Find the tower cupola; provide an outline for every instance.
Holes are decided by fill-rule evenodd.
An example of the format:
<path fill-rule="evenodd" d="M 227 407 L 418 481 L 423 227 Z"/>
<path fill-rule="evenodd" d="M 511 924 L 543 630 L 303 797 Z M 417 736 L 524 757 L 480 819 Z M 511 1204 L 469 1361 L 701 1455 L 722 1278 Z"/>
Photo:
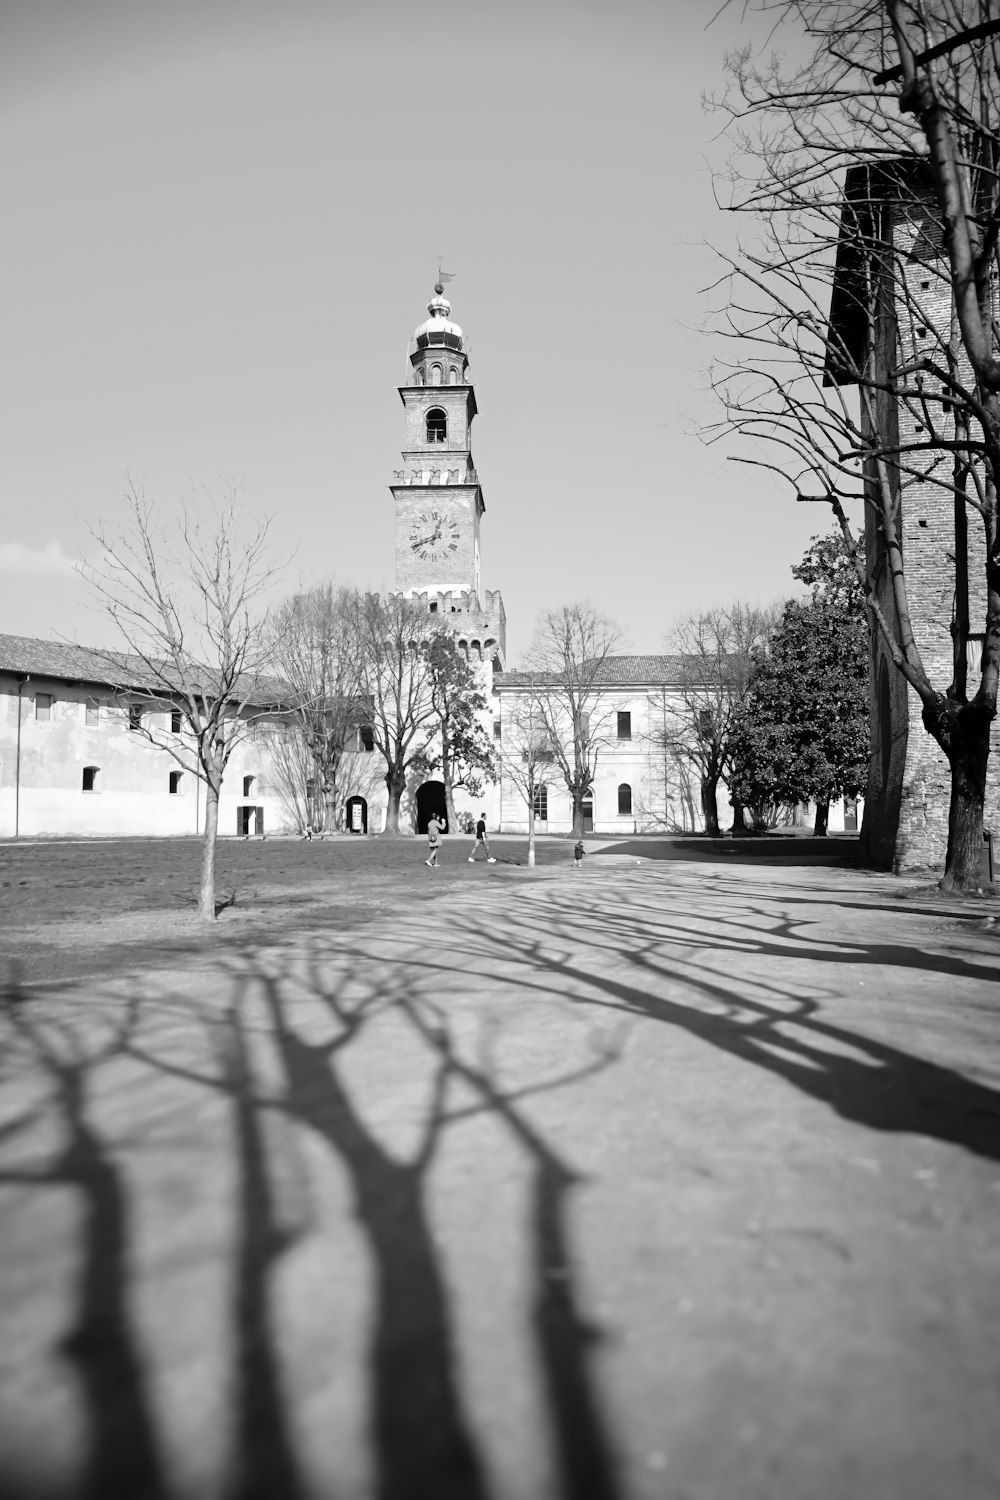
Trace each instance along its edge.
<path fill-rule="evenodd" d="M 434 295 L 427 304 L 428 317 L 415 331 L 409 356 L 412 369 L 411 382 L 418 385 L 466 384 L 467 359 L 461 327 L 450 319 L 451 303 L 443 296 L 443 283 L 437 282 L 434 288 Z"/>

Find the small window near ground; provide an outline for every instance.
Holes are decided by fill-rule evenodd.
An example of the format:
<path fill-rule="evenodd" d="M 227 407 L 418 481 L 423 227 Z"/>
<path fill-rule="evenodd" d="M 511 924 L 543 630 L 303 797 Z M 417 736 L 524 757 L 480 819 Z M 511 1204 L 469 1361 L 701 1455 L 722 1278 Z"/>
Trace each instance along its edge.
<path fill-rule="evenodd" d="M 623 783 L 618 786 L 618 815 L 632 815 L 632 790 L 629 784 Z"/>
<path fill-rule="evenodd" d="M 250 797 L 253 793 L 256 778 L 252 775 L 248 775 L 243 777 L 243 797 Z"/>
<path fill-rule="evenodd" d="M 88 699 L 86 703 L 85 712 L 85 722 L 88 727 L 95 727 L 99 725 L 100 721 L 100 705 L 99 700 Z"/>
<path fill-rule="evenodd" d="M 630 740 L 632 736 L 631 721 L 631 713 L 628 711 L 619 711 L 617 714 L 617 736 L 619 740 Z"/>
<path fill-rule="evenodd" d="M 98 788 L 98 784 L 99 768 L 95 766 L 87 766 L 83 768 L 82 777 L 82 792 L 95 792 Z"/>
<path fill-rule="evenodd" d="M 41 693 L 36 693 L 35 698 L 35 719 L 42 722 L 49 721 L 51 716 L 52 700 L 52 695 Z"/>
<path fill-rule="evenodd" d="M 169 774 L 169 792 L 172 796 L 181 794 L 183 772 L 177 771 L 171 771 Z"/>
<path fill-rule="evenodd" d="M 182 726 L 182 716 L 180 710 L 172 710 L 170 717 L 170 732 L 174 734 L 180 734 Z"/>
<path fill-rule="evenodd" d="M 130 731 L 137 731 L 142 729 L 142 707 L 138 704 L 128 704 L 128 727 Z"/>
<path fill-rule="evenodd" d="M 534 788 L 533 805 L 533 811 L 535 818 L 541 821 L 547 821 L 547 786 L 542 785 Z"/>
<path fill-rule="evenodd" d="M 429 604 L 429 613 L 437 613 L 439 608 L 438 602 L 434 601 Z"/>

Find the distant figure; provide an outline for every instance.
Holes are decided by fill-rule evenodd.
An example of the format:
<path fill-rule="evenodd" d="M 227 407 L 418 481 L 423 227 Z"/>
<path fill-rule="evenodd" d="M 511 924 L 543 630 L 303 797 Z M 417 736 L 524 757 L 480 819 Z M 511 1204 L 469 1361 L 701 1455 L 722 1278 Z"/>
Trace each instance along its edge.
<path fill-rule="evenodd" d="M 487 837 L 487 827 L 484 809 L 480 814 L 475 830 L 475 842 L 468 861 L 474 863 L 477 850 L 482 847 L 486 854 L 488 864 L 497 862 L 491 853 Z"/>
<path fill-rule="evenodd" d="M 311 824 L 307 823 L 304 827 L 302 833 L 303 840 L 312 841 L 313 837 L 313 830 Z"/>
<path fill-rule="evenodd" d="M 585 850 L 583 840 L 579 839 L 574 847 L 574 869 L 581 868 L 585 854 Z"/>
<path fill-rule="evenodd" d="M 430 857 L 424 862 L 430 867 L 438 867 L 438 856 L 440 845 L 440 837 L 443 825 L 438 820 L 436 816 L 432 816 L 427 825 L 427 832 Z"/>

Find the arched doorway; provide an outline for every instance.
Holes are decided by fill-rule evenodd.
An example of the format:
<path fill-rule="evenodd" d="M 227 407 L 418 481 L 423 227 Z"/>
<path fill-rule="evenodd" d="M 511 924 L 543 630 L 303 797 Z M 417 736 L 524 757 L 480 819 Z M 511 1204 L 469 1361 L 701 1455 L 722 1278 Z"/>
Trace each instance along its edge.
<path fill-rule="evenodd" d="M 583 829 L 584 833 L 592 833 L 594 826 L 594 803 L 592 794 L 584 797 L 582 804 L 583 822 Z"/>
<path fill-rule="evenodd" d="M 446 802 L 444 784 L 439 781 L 427 781 L 418 788 L 416 796 L 417 822 L 417 833 L 426 833 L 431 816 L 436 816 L 442 824 L 446 824 Z"/>
<path fill-rule="evenodd" d="M 347 832 L 355 834 L 367 834 L 368 828 L 368 805 L 366 799 L 359 795 L 354 795 L 347 799 L 345 806 L 345 825 Z"/>

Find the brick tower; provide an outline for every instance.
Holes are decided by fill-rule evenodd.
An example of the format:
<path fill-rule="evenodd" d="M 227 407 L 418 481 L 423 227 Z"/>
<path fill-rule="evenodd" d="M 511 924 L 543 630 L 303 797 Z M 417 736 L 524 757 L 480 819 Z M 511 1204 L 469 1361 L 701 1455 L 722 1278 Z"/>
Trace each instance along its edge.
<path fill-rule="evenodd" d="M 471 427 L 477 407 L 461 328 L 450 319 L 451 308 L 438 282 L 428 306 L 429 317 L 416 330 L 410 345 L 408 382 L 398 389 L 404 408 L 403 470 L 397 470 L 391 488 L 396 508 L 395 591 L 425 603 L 429 613 L 440 614 L 471 657 L 489 668 L 503 669 L 505 645 L 505 619 L 500 591 L 484 592 L 480 574 L 480 535 L 485 503 L 471 453 Z"/>

